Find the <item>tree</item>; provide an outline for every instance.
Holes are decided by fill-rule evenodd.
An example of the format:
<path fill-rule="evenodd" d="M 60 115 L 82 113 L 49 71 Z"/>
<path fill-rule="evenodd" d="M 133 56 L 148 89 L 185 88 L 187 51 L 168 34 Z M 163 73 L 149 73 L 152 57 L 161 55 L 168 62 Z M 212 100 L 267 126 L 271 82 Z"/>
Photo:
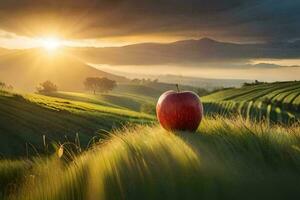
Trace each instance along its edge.
<path fill-rule="evenodd" d="M 86 89 L 92 91 L 95 95 L 97 91 L 98 92 L 106 92 L 110 91 L 114 88 L 116 87 L 116 82 L 113 80 L 108 79 L 104 77 L 103 78 L 95 77 L 89 77 L 84 81 L 84 85 Z"/>
<path fill-rule="evenodd" d="M 11 85 L 9 85 L 5 83 L 0 81 L 0 90 L 5 90 L 12 91 L 13 90 L 13 86 Z"/>
<path fill-rule="evenodd" d="M 13 86 L 12 85 L 8 85 L 7 87 L 6 85 L 6 89 L 10 91 L 14 90 L 13 89 Z"/>
<path fill-rule="evenodd" d="M 4 90 L 6 88 L 6 84 L 5 83 L 0 81 L 0 90 Z"/>
<path fill-rule="evenodd" d="M 133 79 L 130 81 L 134 84 L 140 84 L 141 82 L 141 80 L 136 78 L 134 79 Z"/>
<path fill-rule="evenodd" d="M 46 81 L 42 83 L 40 83 L 40 85 L 36 88 L 39 94 L 40 93 L 45 93 L 56 92 L 58 88 L 55 84 L 48 80 L 49 81 Z"/>
<path fill-rule="evenodd" d="M 243 83 L 243 87 L 245 86 L 258 85 L 267 83 L 265 82 L 261 82 L 257 80 L 255 80 L 255 81 L 251 83 L 246 83 L 248 82 Z"/>

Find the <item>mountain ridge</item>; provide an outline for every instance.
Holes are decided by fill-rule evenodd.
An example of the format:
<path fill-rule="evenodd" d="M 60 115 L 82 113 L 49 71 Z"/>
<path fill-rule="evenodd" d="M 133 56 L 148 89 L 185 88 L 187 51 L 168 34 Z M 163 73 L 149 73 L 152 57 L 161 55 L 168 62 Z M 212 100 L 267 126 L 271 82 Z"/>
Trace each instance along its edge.
<path fill-rule="evenodd" d="M 244 44 L 217 41 L 210 38 L 201 38 L 203 39 L 182 40 L 169 43 L 144 43 L 134 44 L 118 47 L 104 47 L 96 48 L 98 47 L 69 48 L 68 50 L 73 54 L 91 63 L 97 64 L 120 65 L 153 65 L 176 64 L 198 64 L 215 62 L 215 63 L 240 61 L 247 62 L 252 59 L 275 58 L 273 59 L 290 58 L 300 58 L 300 47 L 298 47 L 297 43 L 287 43 L 283 45 L 273 45 L 270 43 L 242 43 Z"/>

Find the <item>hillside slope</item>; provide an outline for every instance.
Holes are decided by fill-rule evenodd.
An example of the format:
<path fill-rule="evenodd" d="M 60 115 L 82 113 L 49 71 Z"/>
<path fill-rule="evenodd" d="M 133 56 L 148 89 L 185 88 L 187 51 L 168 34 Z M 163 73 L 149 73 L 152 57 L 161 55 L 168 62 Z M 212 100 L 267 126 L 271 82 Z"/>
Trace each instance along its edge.
<path fill-rule="evenodd" d="M 57 52 L 48 52 L 42 49 L 31 49 L 27 50 L 7 50 L 7 53 L 0 54 L 0 80 L 12 85 L 16 88 L 28 91 L 34 91 L 36 87 L 40 83 L 49 80 L 58 85 L 59 89 L 69 91 L 81 91 L 84 89 L 83 82 L 86 77 L 105 77 L 120 82 L 124 82 L 129 81 L 124 77 L 115 75 L 99 70 L 87 65 L 82 61 L 69 54 L 63 50 L 57 50 Z"/>
<path fill-rule="evenodd" d="M 27 94 L 21 95 L 4 92 L 0 92 L 0 154 L 7 157 L 12 156 L 26 156 L 26 143 L 30 145 L 30 154 L 34 153 L 34 148 L 43 149 L 43 135 L 45 135 L 47 140 L 52 141 L 64 141 L 68 140 L 73 141 L 77 134 L 83 145 L 86 145 L 93 136 L 99 136 L 98 132 L 109 131 L 115 128 L 121 127 L 125 124 L 131 123 L 150 123 L 155 119 L 152 115 L 136 112 L 127 108 L 119 106 L 113 106 L 109 99 L 105 99 L 105 104 L 98 104 L 94 102 L 88 102 L 64 99 L 32 94 Z"/>
<path fill-rule="evenodd" d="M 123 84 L 119 84 L 114 90 L 114 92 L 118 93 L 136 95 L 134 96 L 142 97 L 146 97 L 148 100 L 150 97 L 155 104 L 161 94 L 169 90 L 177 90 L 176 85 L 176 84 L 160 82 L 148 82 L 150 83 L 140 84 L 130 84 L 125 83 Z M 180 90 L 188 90 L 197 93 L 199 88 L 187 85 L 180 85 Z M 205 92 L 207 91 L 204 91 L 205 95 L 206 94 Z"/>
<path fill-rule="evenodd" d="M 143 105 L 155 106 L 155 102 L 151 97 L 141 96 L 135 94 L 125 93 L 120 93 L 118 89 L 118 92 L 117 92 L 105 93 L 96 94 L 96 95 L 88 93 L 64 92 L 56 92 L 47 94 L 47 96 L 57 97 L 60 98 L 77 101 L 89 103 L 106 106 L 115 108 L 132 110 L 137 112 L 141 112 L 141 109 Z"/>
<path fill-rule="evenodd" d="M 257 119 L 266 119 L 275 122 L 281 122 L 286 123 L 300 119 L 300 81 L 292 81 L 290 82 L 282 82 L 268 83 L 254 84 L 237 88 L 222 90 L 209 95 L 202 98 L 207 112 L 210 113 L 216 113 L 228 115 L 232 113 L 238 113 L 248 117 L 251 117 Z"/>
<path fill-rule="evenodd" d="M 266 124 L 254 124 L 238 119 L 234 120 L 224 119 L 209 119 L 207 117 L 196 134 L 180 132 L 174 134 L 157 127 L 150 127 L 140 126 L 116 132 L 103 142 L 70 160 L 65 161 L 67 153 L 58 158 L 57 154 L 47 159 L 39 159 L 26 165 L 19 162 L 11 163 L 4 160 L 2 166 L 16 166 L 9 168 L 0 167 L 0 174 L 12 174 L 7 178 L 3 180 L 3 185 L 8 186 L 11 181 L 21 177 L 26 177 L 17 183 L 19 193 L 15 192 L 15 199 L 50 199 L 54 200 L 65 199 L 91 200 L 95 199 L 112 200 L 117 199 L 144 200 L 163 199 L 202 199 L 207 200 L 228 199 L 257 199 L 261 200 L 272 199 L 299 199 L 300 195 L 299 187 L 300 181 L 300 153 L 299 149 L 300 143 L 299 127 L 290 128 L 276 127 L 271 128 Z"/>

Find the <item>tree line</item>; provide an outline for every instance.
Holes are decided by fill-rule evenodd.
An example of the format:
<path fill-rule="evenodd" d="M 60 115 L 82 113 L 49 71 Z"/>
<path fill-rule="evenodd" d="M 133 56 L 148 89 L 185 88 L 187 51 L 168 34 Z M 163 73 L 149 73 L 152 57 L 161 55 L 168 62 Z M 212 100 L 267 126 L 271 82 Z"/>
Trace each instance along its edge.
<path fill-rule="evenodd" d="M 5 83 L 5 82 L 0 81 L 0 90 L 13 90 L 13 86 Z"/>
<path fill-rule="evenodd" d="M 86 90 L 89 91 L 93 92 L 93 94 L 96 94 L 98 92 L 104 93 L 108 92 L 112 90 L 116 87 L 117 84 L 116 81 L 108 79 L 109 78 L 103 77 L 102 78 L 96 77 L 88 77 L 84 80 L 83 84 Z M 40 85 L 36 87 L 37 92 L 42 94 L 45 93 L 49 93 L 58 91 L 58 86 L 54 83 L 49 80 L 48 80 L 44 82 L 39 84 Z"/>
<path fill-rule="evenodd" d="M 104 92 L 104 93 L 108 92 L 112 90 L 117 86 L 116 81 L 108 79 L 109 78 L 102 77 L 104 78 L 94 77 L 89 77 L 84 81 L 84 85 L 86 89 L 86 90 L 91 91 L 95 94 L 97 93 L 95 92 Z"/>

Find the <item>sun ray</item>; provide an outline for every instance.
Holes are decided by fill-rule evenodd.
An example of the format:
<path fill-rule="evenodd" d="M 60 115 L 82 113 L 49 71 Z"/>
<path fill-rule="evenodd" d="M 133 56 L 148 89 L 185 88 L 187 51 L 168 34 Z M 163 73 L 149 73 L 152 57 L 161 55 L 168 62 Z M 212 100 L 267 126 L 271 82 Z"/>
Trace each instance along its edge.
<path fill-rule="evenodd" d="M 61 46 L 61 41 L 57 38 L 44 38 L 40 40 L 41 42 L 41 46 L 47 50 L 49 51 L 53 51 L 57 49 Z"/>

